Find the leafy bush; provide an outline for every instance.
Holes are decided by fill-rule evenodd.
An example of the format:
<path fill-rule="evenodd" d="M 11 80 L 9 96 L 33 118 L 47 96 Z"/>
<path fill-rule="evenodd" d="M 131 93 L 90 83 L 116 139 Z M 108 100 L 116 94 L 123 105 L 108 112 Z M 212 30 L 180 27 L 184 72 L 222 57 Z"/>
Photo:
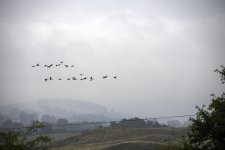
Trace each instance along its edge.
<path fill-rule="evenodd" d="M 25 128 L 25 130 L 23 131 L 18 131 L 10 129 L 5 129 L 5 130 L 0 132 L 0 150 L 33 150 L 46 149 L 48 145 L 52 140 L 53 139 L 46 135 L 42 135 L 38 134 L 39 130 L 39 129 L 44 127 L 44 125 L 39 122 L 35 122 L 29 127 Z"/>

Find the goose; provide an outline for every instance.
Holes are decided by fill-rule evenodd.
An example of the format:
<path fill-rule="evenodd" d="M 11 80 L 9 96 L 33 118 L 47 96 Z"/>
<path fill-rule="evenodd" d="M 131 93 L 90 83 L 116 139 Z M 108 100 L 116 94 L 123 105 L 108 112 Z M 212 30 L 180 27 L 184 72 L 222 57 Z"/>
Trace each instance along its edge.
<path fill-rule="evenodd" d="M 107 78 L 109 76 L 103 76 L 103 79 Z"/>
<path fill-rule="evenodd" d="M 81 79 L 79 80 L 86 80 L 88 78 L 85 77 Z"/>

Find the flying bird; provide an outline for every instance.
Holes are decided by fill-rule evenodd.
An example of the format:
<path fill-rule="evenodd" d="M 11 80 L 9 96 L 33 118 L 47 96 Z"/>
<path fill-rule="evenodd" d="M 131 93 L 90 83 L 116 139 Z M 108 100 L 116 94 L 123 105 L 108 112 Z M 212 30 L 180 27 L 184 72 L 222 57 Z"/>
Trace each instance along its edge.
<path fill-rule="evenodd" d="M 109 76 L 103 76 L 103 79 L 107 78 Z"/>
<path fill-rule="evenodd" d="M 36 64 L 36 66 L 41 66 L 38 64 Z"/>
<path fill-rule="evenodd" d="M 59 63 L 64 63 L 62 61 Z"/>
<path fill-rule="evenodd" d="M 70 80 L 70 78 L 66 79 L 69 80 Z"/>
<path fill-rule="evenodd" d="M 86 77 L 83 78 L 79 80 L 86 80 L 88 78 Z"/>
<path fill-rule="evenodd" d="M 74 65 L 71 65 L 71 67 L 74 67 Z"/>
<path fill-rule="evenodd" d="M 73 80 L 77 80 L 76 77 L 72 77 Z"/>
<path fill-rule="evenodd" d="M 90 77 L 90 81 L 93 81 L 94 80 L 93 77 Z"/>
<path fill-rule="evenodd" d="M 65 65 L 65 67 L 70 67 L 67 65 Z"/>
<path fill-rule="evenodd" d="M 60 80 L 62 80 L 62 78 L 57 79 Z"/>
<path fill-rule="evenodd" d="M 49 79 L 49 80 L 53 80 L 51 76 Z"/>
<path fill-rule="evenodd" d="M 114 76 L 114 79 L 117 79 L 117 76 Z"/>
<path fill-rule="evenodd" d="M 36 67 L 34 65 L 31 67 Z"/>
<path fill-rule="evenodd" d="M 45 80 L 46 83 L 48 79 L 47 78 L 43 79 Z"/>

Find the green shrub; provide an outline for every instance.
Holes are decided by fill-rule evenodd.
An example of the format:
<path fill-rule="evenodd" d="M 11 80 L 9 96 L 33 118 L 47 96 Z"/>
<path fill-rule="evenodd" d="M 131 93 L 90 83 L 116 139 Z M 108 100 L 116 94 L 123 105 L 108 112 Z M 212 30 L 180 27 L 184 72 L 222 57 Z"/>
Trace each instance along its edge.
<path fill-rule="evenodd" d="M 5 129 L 5 130 L 0 132 L 0 150 L 37 150 L 42 149 L 42 150 L 46 149 L 48 145 L 52 140 L 53 139 L 46 135 L 42 135 L 38 134 L 39 129 L 45 127 L 39 122 L 35 122 L 29 127 L 25 128 L 25 130 L 23 131 L 17 131 L 10 129 Z"/>

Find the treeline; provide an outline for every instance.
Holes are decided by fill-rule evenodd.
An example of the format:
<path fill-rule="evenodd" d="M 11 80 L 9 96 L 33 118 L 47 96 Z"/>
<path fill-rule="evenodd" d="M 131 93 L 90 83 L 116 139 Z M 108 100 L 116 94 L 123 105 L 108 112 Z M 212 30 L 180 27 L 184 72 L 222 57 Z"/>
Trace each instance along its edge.
<path fill-rule="evenodd" d="M 38 130 L 41 133 L 48 133 L 46 134 L 54 133 L 58 133 L 75 132 L 80 133 L 84 131 L 89 130 L 95 129 L 99 127 L 104 127 L 123 128 L 155 128 L 164 127 L 168 126 L 164 124 L 160 124 L 157 120 L 146 120 L 135 117 L 136 118 L 124 119 L 123 119 L 119 121 L 113 121 L 109 123 L 99 122 L 75 122 L 71 123 L 67 120 L 62 118 L 57 120 L 56 123 L 44 122 L 35 121 L 40 123 L 44 126 Z M 14 122 L 10 120 L 6 120 L 0 125 L 1 129 L 13 129 L 19 131 L 21 131 L 25 130 L 25 125 L 19 122 Z M 34 122 L 30 123 L 31 124 Z"/>
<path fill-rule="evenodd" d="M 26 127 L 31 125 L 35 122 L 37 122 L 43 125 L 43 127 L 39 129 L 38 128 L 39 133 L 49 134 L 52 133 L 60 133 L 75 132 L 80 133 L 86 130 L 91 130 L 101 126 L 103 126 L 103 124 L 102 123 L 88 122 L 83 122 L 69 123 L 68 120 L 64 119 L 58 119 L 55 124 L 48 122 L 43 122 L 35 121 L 29 124 L 30 125 L 25 125 L 19 122 L 14 122 L 10 120 L 7 120 L 3 122 L 0 126 L 0 129 L 3 130 L 12 129 L 16 131 L 24 131 Z"/>
<path fill-rule="evenodd" d="M 134 118 L 127 119 L 123 119 L 120 121 L 116 122 L 114 121 L 110 123 L 110 127 L 123 128 L 154 128 L 165 127 L 167 126 L 163 124 L 163 125 L 157 122 L 159 121 L 155 120 L 150 120 L 146 121 L 143 119 L 141 119 L 136 117 Z"/>

